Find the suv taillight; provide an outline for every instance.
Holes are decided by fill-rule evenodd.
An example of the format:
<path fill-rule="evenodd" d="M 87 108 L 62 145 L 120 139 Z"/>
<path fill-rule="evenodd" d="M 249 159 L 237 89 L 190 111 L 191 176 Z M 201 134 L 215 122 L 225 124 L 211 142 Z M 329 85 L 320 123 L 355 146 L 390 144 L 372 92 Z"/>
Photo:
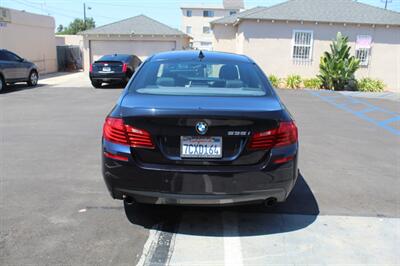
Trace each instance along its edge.
<path fill-rule="evenodd" d="M 298 133 L 297 128 L 294 122 L 281 122 L 278 128 L 253 134 L 249 143 L 247 147 L 251 150 L 267 150 L 276 147 L 280 147 L 290 145 L 296 143 L 298 140 Z"/>
<path fill-rule="evenodd" d="M 150 133 L 144 130 L 133 127 L 129 125 L 125 125 L 121 118 L 117 118 L 107 117 L 104 124 L 103 129 L 103 136 L 105 140 L 115 143 L 124 145 L 128 145 L 132 147 L 139 148 L 143 148 L 154 149 L 155 147 L 152 140 Z"/>
<path fill-rule="evenodd" d="M 93 64 L 90 64 L 90 67 L 89 72 L 92 72 L 93 70 Z"/>

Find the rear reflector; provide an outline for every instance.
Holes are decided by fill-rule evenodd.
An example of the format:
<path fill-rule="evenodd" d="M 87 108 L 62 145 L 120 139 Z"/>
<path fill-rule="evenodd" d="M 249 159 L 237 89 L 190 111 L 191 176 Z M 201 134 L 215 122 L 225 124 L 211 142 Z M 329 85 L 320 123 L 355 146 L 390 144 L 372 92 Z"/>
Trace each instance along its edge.
<path fill-rule="evenodd" d="M 294 156 L 288 156 L 290 157 L 279 158 L 274 160 L 273 162 L 277 164 L 280 164 L 288 162 L 294 159 Z"/>
<path fill-rule="evenodd" d="M 122 67 L 122 72 L 126 72 L 127 70 L 128 65 L 125 63 L 124 63 Z"/>
<path fill-rule="evenodd" d="M 143 148 L 154 149 L 155 147 L 152 140 L 150 133 L 144 130 L 133 127 L 129 125 L 125 125 L 121 118 L 117 118 L 107 117 L 104 124 L 103 129 L 103 137 L 108 141 L 119 144 L 126 145 L 137 148 Z"/>
<path fill-rule="evenodd" d="M 251 150 L 266 150 L 270 149 L 274 147 L 281 147 L 293 144 L 298 141 L 298 133 L 297 128 L 294 122 L 281 122 L 278 128 L 273 129 L 257 133 L 254 133 L 249 143 L 248 148 Z"/>
<path fill-rule="evenodd" d="M 104 152 L 104 156 L 112 159 L 123 161 L 128 161 L 128 157 L 120 155 L 113 154 L 106 152 Z"/>

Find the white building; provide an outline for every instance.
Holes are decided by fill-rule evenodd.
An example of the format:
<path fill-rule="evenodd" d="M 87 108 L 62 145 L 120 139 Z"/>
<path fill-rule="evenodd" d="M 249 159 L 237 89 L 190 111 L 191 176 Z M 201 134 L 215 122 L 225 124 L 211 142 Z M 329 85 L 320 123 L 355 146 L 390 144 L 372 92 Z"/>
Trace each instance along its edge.
<path fill-rule="evenodd" d="M 36 64 L 40 73 L 40 74 L 53 72 L 57 71 L 57 67 L 56 44 L 54 32 L 55 30 L 55 21 L 53 17 L 15 10 L 13 9 L 0 7 L 0 49 L 7 49 Z"/>
<path fill-rule="evenodd" d="M 298 74 L 305 78 L 315 77 L 319 72 L 320 59 L 325 51 L 329 51 L 332 41 L 339 32 L 348 37 L 352 49 L 350 53 L 359 59 L 361 66 L 356 75 L 357 79 L 366 77 L 382 80 L 386 85 L 386 90 L 400 92 L 400 13 L 364 4 L 350 0 L 291 0 L 273 6 L 252 8 L 234 15 L 211 22 L 214 37 L 213 44 L 214 50 L 233 53 L 244 54 L 254 59 L 266 74 L 284 78 L 293 74 Z"/>
<path fill-rule="evenodd" d="M 190 4 L 181 6 L 182 14 L 182 31 L 189 35 L 193 38 L 191 44 L 194 49 L 209 50 L 213 50 L 212 41 L 213 43 L 213 38 L 212 31 L 210 26 L 210 22 L 216 19 L 235 14 L 239 12 L 244 8 L 243 0 L 224 0 L 223 4 L 219 5 L 201 4 Z"/>

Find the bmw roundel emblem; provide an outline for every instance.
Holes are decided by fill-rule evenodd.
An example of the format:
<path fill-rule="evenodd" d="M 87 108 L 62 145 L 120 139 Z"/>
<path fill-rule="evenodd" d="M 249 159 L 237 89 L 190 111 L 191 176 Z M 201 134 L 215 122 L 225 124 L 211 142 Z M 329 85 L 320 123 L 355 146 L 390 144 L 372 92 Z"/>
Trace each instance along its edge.
<path fill-rule="evenodd" d="M 195 127 L 196 130 L 198 134 L 202 135 L 206 134 L 207 130 L 208 130 L 208 126 L 206 122 L 198 122 Z"/>

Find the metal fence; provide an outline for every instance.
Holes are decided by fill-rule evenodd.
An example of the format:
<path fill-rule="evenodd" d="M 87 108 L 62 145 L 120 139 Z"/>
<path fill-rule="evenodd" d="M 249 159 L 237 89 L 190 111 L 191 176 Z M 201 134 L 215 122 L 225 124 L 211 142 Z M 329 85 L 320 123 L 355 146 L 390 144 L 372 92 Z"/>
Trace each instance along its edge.
<path fill-rule="evenodd" d="M 62 46 L 57 46 L 57 53 L 58 71 L 73 71 L 78 70 L 83 68 L 82 59 L 82 53 L 79 46 L 71 45 L 64 45 Z"/>

